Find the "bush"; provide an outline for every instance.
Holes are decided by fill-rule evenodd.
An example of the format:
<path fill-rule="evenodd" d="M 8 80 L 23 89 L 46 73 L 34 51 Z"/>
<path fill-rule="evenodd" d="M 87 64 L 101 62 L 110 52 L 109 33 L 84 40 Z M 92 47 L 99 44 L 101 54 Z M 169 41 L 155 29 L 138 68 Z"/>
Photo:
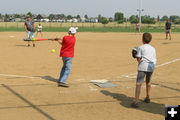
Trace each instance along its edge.
<path fill-rule="evenodd" d="M 175 19 L 174 22 L 174 24 L 180 24 L 180 19 Z"/>
<path fill-rule="evenodd" d="M 118 21 L 117 22 L 120 20 L 124 20 L 124 14 L 120 12 L 116 12 L 114 16 L 114 21 Z"/>
<path fill-rule="evenodd" d="M 130 21 L 131 24 L 135 24 L 139 22 L 139 20 L 138 19 L 134 19 Z"/>
<path fill-rule="evenodd" d="M 110 17 L 109 20 L 109 22 L 113 22 L 113 18 Z"/>
<path fill-rule="evenodd" d="M 116 23 L 120 24 L 124 23 L 124 20 L 120 20 Z"/>
<path fill-rule="evenodd" d="M 107 18 L 103 18 L 101 21 L 102 24 L 108 24 L 109 22 Z"/>
<path fill-rule="evenodd" d="M 155 24 L 156 23 L 153 18 L 148 17 L 144 17 L 143 19 L 142 17 L 142 23 L 147 24 Z"/>

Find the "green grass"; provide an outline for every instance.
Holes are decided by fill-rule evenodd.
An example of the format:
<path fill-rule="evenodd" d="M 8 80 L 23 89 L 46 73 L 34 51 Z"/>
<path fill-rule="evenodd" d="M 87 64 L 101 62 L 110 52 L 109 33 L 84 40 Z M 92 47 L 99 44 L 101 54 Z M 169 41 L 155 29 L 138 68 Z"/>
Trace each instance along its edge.
<path fill-rule="evenodd" d="M 23 32 L 25 30 L 22 28 L 18 28 L 12 27 L 10 28 L 0 27 L 0 32 Z"/>
<path fill-rule="evenodd" d="M 112 27 L 114 28 L 108 27 L 81 27 L 83 28 L 79 28 L 78 31 L 79 32 L 135 32 L 135 29 L 134 28 L 126 27 Z M 43 30 L 43 32 L 66 32 L 68 31 L 68 27 L 62 27 L 64 28 L 60 27 L 44 27 Z M 23 27 L 22 28 L 12 27 L 4 28 L 6 27 L 0 27 L 0 32 L 23 32 L 25 31 Z M 140 30 L 143 32 L 152 32 L 150 33 L 154 32 L 159 33 L 164 32 L 164 29 L 163 28 L 151 27 L 145 27 Z M 177 29 L 173 29 L 173 32 L 180 32 L 180 28 L 175 28 Z"/>

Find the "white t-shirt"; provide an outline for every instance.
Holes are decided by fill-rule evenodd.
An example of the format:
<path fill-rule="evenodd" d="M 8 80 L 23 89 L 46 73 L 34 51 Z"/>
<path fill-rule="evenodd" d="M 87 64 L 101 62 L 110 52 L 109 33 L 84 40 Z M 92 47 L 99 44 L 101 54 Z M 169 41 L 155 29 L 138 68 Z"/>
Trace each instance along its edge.
<path fill-rule="evenodd" d="M 136 28 L 140 28 L 140 24 L 138 22 L 136 25 Z"/>
<path fill-rule="evenodd" d="M 137 57 L 141 58 L 141 60 L 138 66 L 138 71 L 152 72 L 154 71 L 157 60 L 156 57 L 156 52 L 155 47 L 154 49 L 151 45 L 147 44 L 143 44 L 145 45 L 142 45 L 139 47 L 138 52 L 136 56 Z"/>
<path fill-rule="evenodd" d="M 38 24 L 38 31 L 42 31 L 42 26 L 39 26 Z"/>

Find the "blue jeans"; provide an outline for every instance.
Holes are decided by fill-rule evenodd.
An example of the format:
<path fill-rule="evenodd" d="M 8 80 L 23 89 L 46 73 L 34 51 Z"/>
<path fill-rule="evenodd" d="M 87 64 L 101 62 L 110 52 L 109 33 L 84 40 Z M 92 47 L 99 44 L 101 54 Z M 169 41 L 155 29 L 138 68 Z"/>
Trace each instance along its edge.
<path fill-rule="evenodd" d="M 28 31 L 27 34 L 27 38 L 29 39 L 34 38 L 34 32 L 32 32 Z"/>
<path fill-rule="evenodd" d="M 60 83 L 65 83 L 67 79 L 69 74 L 70 74 L 71 69 L 72 61 L 73 58 L 69 57 L 62 57 L 63 62 L 63 66 L 61 70 L 60 76 L 58 82 L 58 83 L 62 82 Z"/>

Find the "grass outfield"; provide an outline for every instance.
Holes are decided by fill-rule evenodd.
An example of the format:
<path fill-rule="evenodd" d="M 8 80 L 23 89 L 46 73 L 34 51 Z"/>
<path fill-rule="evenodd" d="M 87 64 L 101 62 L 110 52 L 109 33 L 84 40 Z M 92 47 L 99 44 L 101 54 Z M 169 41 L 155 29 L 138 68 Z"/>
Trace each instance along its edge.
<path fill-rule="evenodd" d="M 79 27 L 78 33 L 79 32 L 135 32 L 135 29 L 134 28 L 124 27 L 113 27 L 115 28 L 107 27 L 102 27 L 104 28 L 100 27 Z M 45 32 L 66 32 L 68 29 L 68 27 L 44 27 L 43 30 Z M 10 27 L 11 28 L 0 27 L 0 32 L 23 32 L 25 31 L 24 28 Z M 154 32 L 159 33 L 164 32 L 164 29 L 160 28 L 150 27 L 151 28 L 145 27 L 140 31 L 145 32 Z M 172 30 L 174 31 L 172 32 L 180 32 L 180 28 L 176 28 Z"/>

